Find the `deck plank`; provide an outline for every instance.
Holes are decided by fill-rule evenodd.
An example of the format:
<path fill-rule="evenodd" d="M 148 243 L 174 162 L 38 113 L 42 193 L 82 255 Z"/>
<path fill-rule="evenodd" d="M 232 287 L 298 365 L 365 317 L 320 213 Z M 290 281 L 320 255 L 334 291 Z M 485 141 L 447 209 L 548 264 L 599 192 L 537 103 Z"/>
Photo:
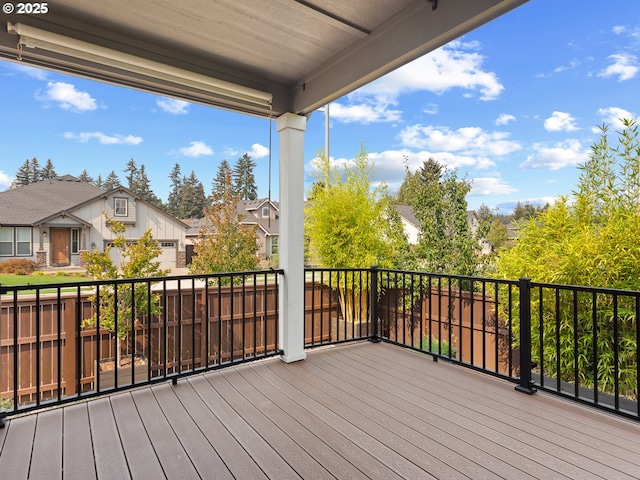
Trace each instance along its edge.
<path fill-rule="evenodd" d="M 260 365 L 250 365 L 237 371 L 259 391 L 281 409 L 302 425 L 322 441 L 341 457 L 350 463 L 356 469 L 355 473 L 351 468 L 343 468 L 346 478 L 351 478 L 350 471 L 356 479 L 359 472 L 369 478 L 381 479 L 388 478 L 398 478 L 396 474 L 390 471 L 368 452 L 352 441 L 325 423 L 304 406 L 294 401 L 286 395 L 286 386 L 280 385 L 281 390 L 275 385 L 269 382 L 259 373 L 267 367 Z"/>
<path fill-rule="evenodd" d="M 173 388 L 175 393 L 209 442 L 220 456 L 235 478 L 242 478 L 259 480 L 268 478 L 251 457 L 211 411 L 188 382 L 183 381 Z"/>
<path fill-rule="evenodd" d="M 309 350 L 307 360 L 288 364 L 272 358 L 180 379 L 176 386 L 167 382 L 10 419 L 0 434 L 0 479 L 56 478 L 73 479 L 166 478 L 171 480 L 220 478 L 283 479 L 315 478 L 384 479 L 445 478 L 583 479 L 600 478 L 627 480 L 640 477 L 640 424 L 542 392 L 529 396 L 516 392 L 512 383 L 388 344 L 362 342 Z"/>
<path fill-rule="evenodd" d="M 123 448 L 131 474 L 132 480 L 154 480 L 165 476 L 162 468 L 147 434 L 130 393 L 122 393 L 110 397 L 114 416 L 118 427 Z"/>
<path fill-rule="evenodd" d="M 637 463 L 620 458 L 610 465 L 611 455 L 588 444 L 576 440 L 573 435 L 574 431 L 558 426 L 557 422 L 549 421 L 543 416 L 532 415 L 526 405 L 536 402 L 531 397 L 514 392 L 512 384 L 496 379 L 486 379 L 482 387 L 487 393 L 478 397 L 476 391 L 471 391 L 467 382 L 450 383 L 451 369 L 460 370 L 461 378 L 474 377 L 469 370 L 447 364 L 442 365 L 434 364 L 429 370 L 428 374 L 421 370 L 424 363 L 419 356 L 406 360 L 406 368 L 401 372 L 389 370 L 384 363 L 372 356 L 371 352 L 363 353 L 364 357 L 375 364 L 377 369 L 387 373 L 387 379 L 398 388 L 404 388 L 413 381 L 416 388 L 428 389 L 427 383 L 433 382 L 434 378 L 439 380 L 438 385 L 440 390 L 449 393 L 448 397 L 461 408 L 466 408 L 469 415 L 495 432 L 500 432 L 521 440 L 527 446 L 525 450 L 536 456 L 544 454 L 546 458 L 537 457 L 537 462 L 551 462 L 548 466 L 573 478 L 637 478 L 639 469 Z M 579 405 L 564 401 L 557 407 L 571 410 Z M 353 353 L 343 350 L 346 359 L 353 359 Z M 392 356 L 398 353 L 391 349 L 387 354 Z M 523 453 L 523 449 L 518 449 L 518 453 Z M 496 387 L 489 392 L 489 387 Z"/>
<path fill-rule="evenodd" d="M 3 478 L 12 479 L 27 479 L 30 466 L 33 441 L 36 427 L 37 419 L 37 415 L 30 415 L 28 416 L 10 419 L 5 428 L 5 437 L 0 459 L 0 468 Z"/>
<path fill-rule="evenodd" d="M 324 356 L 312 358 L 305 367 L 309 372 L 336 388 L 341 388 L 353 395 L 362 392 L 362 402 L 367 405 L 369 415 L 377 417 L 377 421 L 388 428 L 395 428 L 394 423 L 405 426 L 405 437 L 419 447 L 428 445 L 429 453 L 444 461 L 450 470 L 458 470 L 472 478 L 490 478 L 497 474 L 519 479 L 532 478 L 527 471 L 527 467 L 534 467 L 534 462 L 523 462 L 522 457 L 507 448 L 508 439 L 500 439 L 503 443 L 499 444 L 484 437 L 481 425 L 471 422 L 457 424 L 451 421 L 451 411 L 438 409 L 430 395 L 415 398 L 397 386 L 389 384 L 389 391 L 371 382 L 385 383 L 383 378 L 375 375 L 375 371 L 357 370 L 341 357 Z M 556 479 L 558 474 L 551 469 L 538 472 L 538 478 Z"/>
<path fill-rule="evenodd" d="M 252 426 L 241 417 L 212 386 L 209 380 L 210 375 L 190 378 L 189 382 L 197 392 L 199 396 L 225 427 L 238 441 L 257 463 L 268 478 L 277 479 L 297 479 L 301 478 L 289 464 L 280 456 L 278 452 L 255 431 Z M 219 377 L 219 373 L 211 376 Z"/>
<path fill-rule="evenodd" d="M 109 397 L 94 399 L 88 403 L 88 407 L 92 442 L 94 446 L 94 457 L 97 475 L 98 480 L 104 479 L 111 480 L 130 479 L 130 474 L 120 439 L 119 432 L 113 414 Z"/>
<path fill-rule="evenodd" d="M 95 465 L 93 459 L 94 453 L 89 424 L 88 403 L 79 403 L 81 404 L 69 405 L 63 409 L 64 414 L 63 431 L 63 464 L 64 478 L 71 479 L 80 479 L 91 480 L 96 479 L 96 474 Z"/>
<path fill-rule="evenodd" d="M 305 396 L 312 410 L 323 416 L 325 420 L 344 434 L 348 435 L 371 448 L 374 455 L 378 457 L 392 470 L 404 478 L 419 478 L 424 476 L 426 472 L 436 471 L 449 478 L 461 478 L 460 474 L 455 474 L 442 468 L 441 462 L 426 455 L 415 455 L 416 448 L 395 432 L 382 428 L 357 410 L 348 408 L 344 403 L 338 401 L 325 391 L 325 385 L 317 386 L 306 380 L 303 375 L 298 375 L 295 371 L 302 368 L 300 363 L 287 365 L 274 363 L 269 363 L 269 368 L 275 373 L 294 387 L 296 393 L 295 397 Z M 411 452 L 411 459 L 406 459 L 407 452 Z"/>
<path fill-rule="evenodd" d="M 154 394 L 166 418 L 171 426 L 201 478 L 207 478 L 214 471 L 217 479 L 233 479 L 232 475 L 222 460 L 193 421 L 182 405 L 169 384 L 160 384 L 153 389 Z"/>
<path fill-rule="evenodd" d="M 46 480 L 61 479 L 63 471 L 62 467 L 63 463 L 63 450 L 60 440 L 63 430 L 63 411 L 60 409 L 53 410 L 42 412 L 38 417 L 33 446 L 29 478 L 35 480 Z"/>
<path fill-rule="evenodd" d="M 132 392 L 132 397 L 138 409 L 142 422 L 164 471 L 165 477 L 176 480 L 198 478 L 198 473 L 164 415 L 153 394 L 152 389 L 139 389 Z"/>

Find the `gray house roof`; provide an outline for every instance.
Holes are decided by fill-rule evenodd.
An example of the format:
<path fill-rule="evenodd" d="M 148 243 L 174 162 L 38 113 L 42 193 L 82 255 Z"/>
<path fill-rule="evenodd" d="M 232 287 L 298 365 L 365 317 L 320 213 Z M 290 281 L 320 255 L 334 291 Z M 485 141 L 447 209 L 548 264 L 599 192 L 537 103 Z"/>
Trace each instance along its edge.
<path fill-rule="evenodd" d="M 252 213 L 247 212 L 253 212 L 262 208 L 262 206 L 269 206 L 269 200 L 266 198 L 254 200 L 239 200 L 237 206 L 237 210 L 242 219 L 240 223 L 247 225 L 257 225 L 260 229 L 264 231 L 265 235 L 278 235 L 279 231 L 279 202 L 271 201 L 276 213 L 275 218 L 263 218 L 260 213 L 256 216 Z M 204 222 L 203 218 L 184 221 L 190 223 L 190 228 L 187 230 L 186 237 L 198 237 L 201 228 Z"/>
<path fill-rule="evenodd" d="M 0 193 L 0 225 L 15 225 L 30 226 L 37 225 L 49 218 L 74 208 L 107 192 L 103 189 L 69 175 L 64 175 L 32 184 L 11 189 Z"/>

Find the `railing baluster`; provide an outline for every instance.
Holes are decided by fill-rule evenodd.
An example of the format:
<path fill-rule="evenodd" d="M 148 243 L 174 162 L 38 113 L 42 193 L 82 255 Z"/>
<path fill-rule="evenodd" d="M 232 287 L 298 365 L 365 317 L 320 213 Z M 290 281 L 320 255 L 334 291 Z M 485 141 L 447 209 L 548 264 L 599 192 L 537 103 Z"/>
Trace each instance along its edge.
<path fill-rule="evenodd" d="M 536 391 L 531 378 L 531 371 L 532 367 L 531 362 L 531 299 L 530 295 L 531 289 L 531 280 L 528 278 L 521 278 L 519 282 L 520 316 L 520 382 L 516 389 L 521 392 L 531 394 Z M 542 294 L 540 300 L 542 304 Z"/>

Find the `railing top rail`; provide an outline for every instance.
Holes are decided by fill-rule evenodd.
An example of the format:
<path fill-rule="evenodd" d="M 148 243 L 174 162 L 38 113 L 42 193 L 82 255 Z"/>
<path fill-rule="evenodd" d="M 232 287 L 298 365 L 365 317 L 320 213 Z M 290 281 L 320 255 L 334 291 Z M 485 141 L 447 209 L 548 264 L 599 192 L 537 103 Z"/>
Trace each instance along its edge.
<path fill-rule="evenodd" d="M 225 272 L 201 274 L 193 274 L 173 275 L 157 277 L 132 278 L 101 280 L 88 280 L 54 283 L 11 285 L 0 285 L 0 294 L 6 294 L 11 292 L 28 291 L 32 290 L 57 289 L 61 288 L 66 289 L 73 288 L 120 284 L 143 283 L 154 283 L 166 281 L 198 279 L 210 279 L 272 274 L 284 274 L 284 270 L 280 269 L 266 269 L 262 270 L 235 272 Z"/>
<path fill-rule="evenodd" d="M 539 282 L 531 282 L 531 288 L 545 288 L 561 290 L 582 292 L 606 294 L 610 295 L 614 294 L 640 298 L 640 291 L 624 289 L 620 289 L 600 287 L 596 287 L 575 285 L 571 285 Z"/>
<path fill-rule="evenodd" d="M 377 268 L 378 272 L 391 273 L 401 273 L 406 275 L 427 276 L 446 279 L 459 280 L 500 284 L 511 285 L 518 285 L 518 280 L 501 279 L 489 277 L 470 276 L 451 274 L 440 273 L 420 271 L 410 271 L 381 268 Z"/>

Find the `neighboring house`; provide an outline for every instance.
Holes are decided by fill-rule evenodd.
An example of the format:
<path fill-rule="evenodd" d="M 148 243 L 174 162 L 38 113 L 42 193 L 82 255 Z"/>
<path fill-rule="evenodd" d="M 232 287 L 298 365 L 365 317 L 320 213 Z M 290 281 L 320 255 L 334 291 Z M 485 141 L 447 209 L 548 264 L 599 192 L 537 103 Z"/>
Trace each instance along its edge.
<path fill-rule="evenodd" d="M 247 200 L 241 200 L 238 202 L 237 209 L 242 219 L 240 223 L 245 225 L 256 226 L 256 231 L 258 246 L 257 254 L 262 265 L 266 266 L 272 258 L 278 256 L 279 240 L 279 203 L 265 198 L 251 201 Z M 200 230 L 203 223 L 203 219 L 188 220 L 190 227 L 186 234 L 187 244 L 187 263 L 189 263 L 193 254 L 193 248 L 200 234 Z"/>
<path fill-rule="evenodd" d="M 418 244 L 421 227 L 419 220 L 415 216 L 412 206 L 396 205 L 396 208 L 400 215 L 404 228 L 405 234 L 410 245 L 414 246 Z M 480 225 L 480 222 L 475 211 L 470 209 L 467 213 L 467 219 L 471 234 L 475 235 Z M 492 247 L 489 241 L 485 239 L 481 239 L 480 242 L 481 254 L 486 254 L 491 253 Z"/>
<path fill-rule="evenodd" d="M 81 255 L 83 251 L 98 249 L 102 251 L 114 238 L 109 229 L 107 216 L 126 225 L 125 238 L 135 242 L 150 227 L 153 238 L 159 242 L 162 250 L 160 259 L 162 268 L 184 267 L 186 262 L 185 245 L 186 224 L 136 196 L 128 189 L 120 186 L 108 191 L 68 175 L 12 189 L 0 193 L 0 261 L 12 258 L 25 258 L 35 261 L 39 267 L 82 266 Z"/>

